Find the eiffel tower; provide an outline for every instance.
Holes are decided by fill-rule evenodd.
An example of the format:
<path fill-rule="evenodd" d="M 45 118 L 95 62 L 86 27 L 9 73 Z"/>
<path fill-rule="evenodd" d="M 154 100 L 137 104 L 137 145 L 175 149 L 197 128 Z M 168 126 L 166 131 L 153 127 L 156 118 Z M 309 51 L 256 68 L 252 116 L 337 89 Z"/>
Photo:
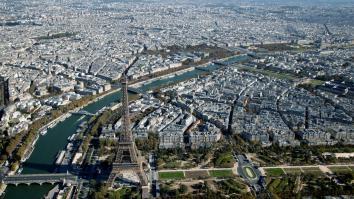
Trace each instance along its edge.
<path fill-rule="evenodd" d="M 128 98 L 128 79 L 124 73 L 121 81 L 122 89 L 122 100 L 123 112 L 121 130 L 118 141 L 117 153 L 113 165 L 111 173 L 107 182 L 113 187 L 114 182 L 117 177 L 122 177 L 123 173 L 127 173 L 129 172 L 134 174 L 139 177 L 139 182 L 138 184 L 142 190 L 142 194 L 143 198 L 148 198 L 149 189 L 148 182 L 145 174 L 142 168 L 142 163 L 139 158 L 138 152 L 134 141 L 130 127 L 129 109 L 128 107 L 129 103 Z"/>

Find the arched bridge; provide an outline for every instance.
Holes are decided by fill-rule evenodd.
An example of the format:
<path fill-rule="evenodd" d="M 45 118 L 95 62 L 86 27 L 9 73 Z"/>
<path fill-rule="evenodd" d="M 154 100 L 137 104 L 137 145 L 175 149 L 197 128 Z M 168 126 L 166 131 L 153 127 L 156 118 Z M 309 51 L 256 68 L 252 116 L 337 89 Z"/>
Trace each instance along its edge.
<path fill-rule="evenodd" d="M 53 174 L 25 174 L 9 176 L 6 176 L 1 179 L 1 182 L 5 184 L 10 184 L 14 185 L 23 184 L 31 184 L 35 183 L 38 184 L 49 183 L 53 184 L 55 183 L 72 184 L 76 184 L 78 179 L 76 178 L 78 177 L 69 173 L 55 173 Z"/>

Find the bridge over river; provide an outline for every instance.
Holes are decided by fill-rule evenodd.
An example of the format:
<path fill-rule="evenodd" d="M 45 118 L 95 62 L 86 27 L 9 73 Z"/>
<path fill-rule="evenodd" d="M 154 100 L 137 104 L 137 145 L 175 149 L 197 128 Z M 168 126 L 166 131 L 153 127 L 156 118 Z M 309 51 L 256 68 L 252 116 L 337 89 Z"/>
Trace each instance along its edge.
<path fill-rule="evenodd" d="M 34 183 L 39 184 L 48 183 L 52 184 L 56 183 L 71 184 L 76 184 L 78 179 L 78 177 L 69 173 L 53 173 L 51 174 L 23 174 L 19 175 L 5 176 L 1 178 L 1 182 L 8 185 L 13 184 L 11 185 L 25 184 L 29 185 Z"/>

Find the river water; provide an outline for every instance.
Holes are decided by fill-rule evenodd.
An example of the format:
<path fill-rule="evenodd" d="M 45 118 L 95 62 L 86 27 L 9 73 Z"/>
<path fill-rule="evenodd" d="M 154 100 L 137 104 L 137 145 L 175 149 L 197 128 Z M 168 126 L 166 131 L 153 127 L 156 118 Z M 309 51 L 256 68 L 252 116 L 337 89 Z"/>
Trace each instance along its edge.
<path fill-rule="evenodd" d="M 78 125 L 84 120 L 90 119 L 87 115 L 81 120 L 79 115 L 72 115 L 52 128 L 48 130 L 46 135 L 40 136 L 35 146 L 35 148 L 29 159 L 24 164 L 22 174 L 49 173 L 53 171 L 57 153 L 61 150 L 64 149 L 67 143 L 67 138 L 76 132 Z M 35 184 L 27 186 L 22 184 L 17 186 L 9 185 L 6 190 L 4 198 L 7 199 L 18 199 L 22 198 L 29 199 L 41 199 L 54 186 L 49 184 L 37 185 Z M 168 76 L 168 78 L 158 79 L 146 84 L 139 86 L 141 87 L 136 88 L 143 91 L 147 91 L 155 89 L 159 87 L 196 77 L 206 72 L 197 69 L 185 72 L 181 74 Z M 122 92 L 115 92 L 97 101 L 90 104 L 82 109 L 92 113 L 95 113 L 105 106 L 108 106 L 119 101 Z M 243 61 L 247 59 L 247 56 L 240 56 L 229 59 L 233 62 L 238 61 Z M 204 68 L 211 71 L 219 68 L 215 64 L 210 64 Z"/>

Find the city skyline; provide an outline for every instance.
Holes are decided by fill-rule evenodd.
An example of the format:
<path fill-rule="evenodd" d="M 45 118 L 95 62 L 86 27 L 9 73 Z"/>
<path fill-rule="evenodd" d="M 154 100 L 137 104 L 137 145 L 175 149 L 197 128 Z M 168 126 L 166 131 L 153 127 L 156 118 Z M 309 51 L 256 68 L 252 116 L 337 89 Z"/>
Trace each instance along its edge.
<path fill-rule="evenodd" d="M 245 0 L 232 1 L 228 0 L 189 1 L 181 0 L 156 1 L 74 0 L 16 0 L 0 2 L 0 192 L 5 199 L 20 198 L 181 198 L 293 198 L 322 197 L 349 198 L 353 196 L 354 154 L 354 20 L 354 0 L 281 1 Z"/>

